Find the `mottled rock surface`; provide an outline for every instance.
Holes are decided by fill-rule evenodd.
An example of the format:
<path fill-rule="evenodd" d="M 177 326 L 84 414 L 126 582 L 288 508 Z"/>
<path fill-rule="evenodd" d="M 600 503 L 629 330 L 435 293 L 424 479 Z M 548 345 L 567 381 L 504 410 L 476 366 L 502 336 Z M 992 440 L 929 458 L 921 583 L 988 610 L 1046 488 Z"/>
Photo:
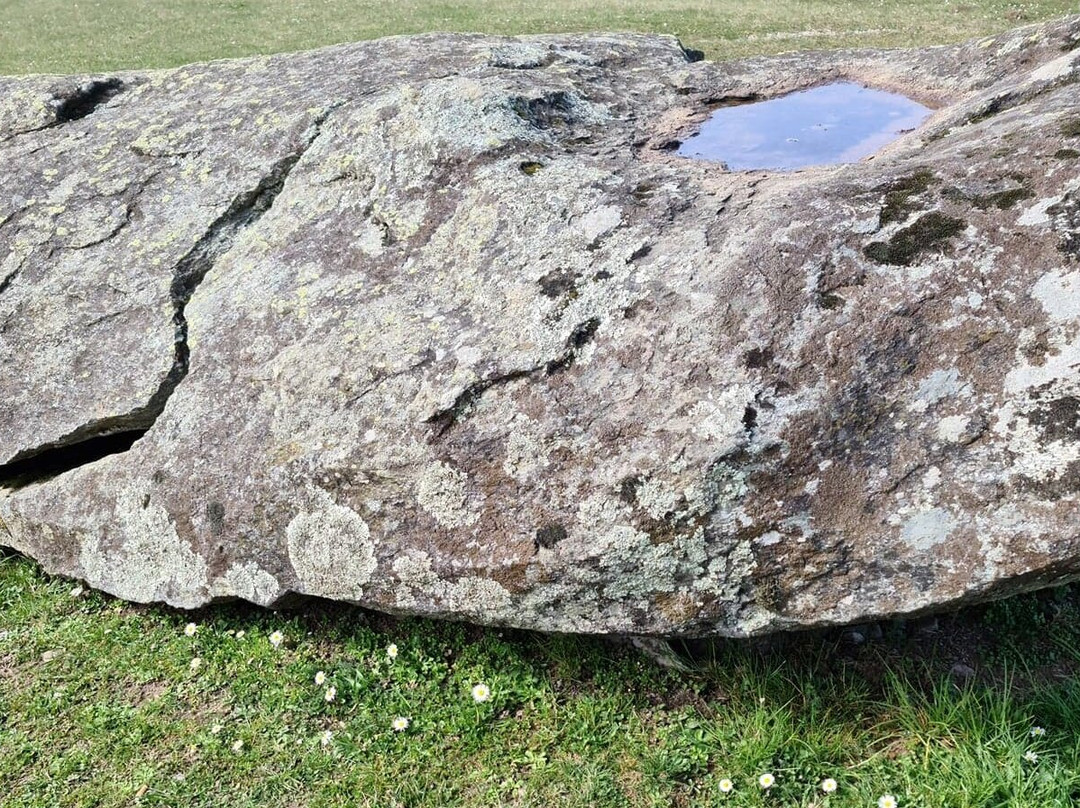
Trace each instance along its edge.
<path fill-rule="evenodd" d="M 959 46 L 914 51 L 807 54 L 723 64 L 697 61 L 672 38 L 639 36 L 411 37 L 150 73 L 0 79 L 0 543 L 121 597 L 191 607 L 227 597 L 274 605 L 293 593 L 347 600 L 384 610 L 559 631 L 743 635 L 912 613 L 1068 580 L 1080 570 L 1080 17 Z M 902 91 L 938 109 L 926 124 L 863 163 L 782 173 L 735 173 L 672 153 L 714 107 L 841 78 Z"/>

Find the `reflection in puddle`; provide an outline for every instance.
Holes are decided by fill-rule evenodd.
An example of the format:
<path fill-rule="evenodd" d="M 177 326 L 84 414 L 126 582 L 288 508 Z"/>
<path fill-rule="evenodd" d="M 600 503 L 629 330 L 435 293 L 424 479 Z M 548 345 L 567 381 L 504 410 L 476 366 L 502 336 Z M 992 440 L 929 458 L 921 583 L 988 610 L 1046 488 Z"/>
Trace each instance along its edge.
<path fill-rule="evenodd" d="M 767 101 L 717 109 L 697 133 L 680 146 L 678 153 L 686 157 L 724 162 L 730 170 L 774 169 L 790 170 L 806 166 L 855 162 L 877 151 L 902 133 L 920 125 L 932 111 L 902 95 L 864 87 L 850 82 L 840 82 L 790 94 Z"/>

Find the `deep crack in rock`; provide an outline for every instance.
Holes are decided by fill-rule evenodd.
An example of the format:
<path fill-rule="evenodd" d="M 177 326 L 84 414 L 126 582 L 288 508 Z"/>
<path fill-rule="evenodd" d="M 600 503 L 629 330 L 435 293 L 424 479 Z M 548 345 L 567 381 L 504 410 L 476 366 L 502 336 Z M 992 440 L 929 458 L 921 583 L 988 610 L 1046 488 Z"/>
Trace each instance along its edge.
<path fill-rule="evenodd" d="M 321 127 L 336 104 L 315 120 L 305 143 L 299 150 L 276 162 L 254 188 L 237 196 L 224 213 L 219 216 L 190 250 L 176 264 L 170 289 L 175 331 L 173 366 L 145 405 L 126 414 L 98 420 L 80 427 L 57 441 L 17 454 L 7 463 L 0 466 L 0 488 L 16 489 L 54 477 L 78 467 L 127 450 L 150 429 L 164 410 L 169 398 L 188 373 L 190 361 L 186 307 L 198 286 L 218 260 L 228 252 L 241 232 L 255 223 L 271 208 L 291 171 L 321 132 Z M 13 273 L 0 286 L 0 293 L 10 283 Z"/>
<path fill-rule="evenodd" d="M 57 97 L 54 101 L 55 107 L 55 117 L 54 126 L 85 118 L 125 89 L 125 83 L 118 78 L 90 81 L 77 87 L 69 95 Z"/>

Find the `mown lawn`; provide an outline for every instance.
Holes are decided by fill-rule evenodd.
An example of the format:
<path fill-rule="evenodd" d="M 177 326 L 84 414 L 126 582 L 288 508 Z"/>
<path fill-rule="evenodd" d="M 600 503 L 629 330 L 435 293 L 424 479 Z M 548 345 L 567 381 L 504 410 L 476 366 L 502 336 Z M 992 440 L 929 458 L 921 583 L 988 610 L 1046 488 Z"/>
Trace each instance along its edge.
<path fill-rule="evenodd" d="M 192 61 L 303 49 L 388 35 L 435 31 L 476 31 L 499 34 L 611 30 L 677 33 L 685 43 L 704 50 L 710 59 L 811 48 L 855 46 L 902 46 L 952 42 L 1079 11 L 1076 0 L 693 0 L 459 0 L 452 2 L 421 0 L 0 0 L 0 74 L 86 71 L 173 66 Z"/>
<path fill-rule="evenodd" d="M 906 806 L 965 808 L 977 806 L 1069 806 L 1080 797 L 1080 684 L 1072 674 L 1080 657 L 1080 606 L 1072 589 L 1027 596 L 941 620 L 939 624 L 888 624 L 880 638 L 855 646 L 843 631 L 758 645 L 732 641 L 695 645 L 696 659 L 686 673 L 661 668 L 632 648 L 609 640 L 536 635 L 417 620 L 399 621 L 347 607 L 315 603 L 290 614 L 226 605 L 191 614 L 127 604 L 47 576 L 25 558 L 0 559 L 0 801 L 6 806 L 764 806 L 874 806 L 887 794 Z M 978 671 L 967 680 L 948 671 L 959 661 Z M 471 689 L 479 683 L 490 688 L 491 700 L 476 703 Z M 819 788 L 824 777 L 837 780 L 837 791 L 828 798 Z M 765 772 L 776 779 L 767 791 L 756 783 Z M 409 719 L 404 732 L 391 727 L 397 717 Z"/>

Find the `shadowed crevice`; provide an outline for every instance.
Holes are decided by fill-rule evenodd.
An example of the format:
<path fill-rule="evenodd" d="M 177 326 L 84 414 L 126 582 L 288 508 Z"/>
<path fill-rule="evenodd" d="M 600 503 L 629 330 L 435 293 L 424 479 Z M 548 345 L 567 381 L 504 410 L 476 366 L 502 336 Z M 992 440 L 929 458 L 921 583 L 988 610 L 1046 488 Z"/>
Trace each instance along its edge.
<path fill-rule="evenodd" d="M 0 467 L 0 486 L 13 490 L 54 477 L 74 468 L 94 462 L 110 455 L 126 451 L 146 432 L 145 428 L 94 436 L 78 442 L 47 449 L 22 460 L 16 460 Z"/>
<path fill-rule="evenodd" d="M 256 223 L 273 205 L 292 170 L 321 132 L 329 110 L 315 121 L 304 144 L 299 150 L 276 162 L 254 188 L 238 195 L 195 244 L 175 265 L 170 289 L 175 335 L 173 363 L 169 371 L 145 405 L 124 415 L 101 419 L 80 427 L 57 441 L 18 454 L 9 462 L 0 466 L 0 487 L 15 489 L 49 479 L 112 454 L 126 451 L 150 429 L 164 410 L 170 397 L 188 373 L 190 362 L 186 308 L 197 288 L 219 259 L 229 251 L 242 231 Z"/>
<path fill-rule="evenodd" d="M 116 77 L 102 80 L 93 80 L 76 87 L 72 93 L 55 98 L 55 126 L 87 117 L 99 107 L 126 89 L 125 83 Z"/>

